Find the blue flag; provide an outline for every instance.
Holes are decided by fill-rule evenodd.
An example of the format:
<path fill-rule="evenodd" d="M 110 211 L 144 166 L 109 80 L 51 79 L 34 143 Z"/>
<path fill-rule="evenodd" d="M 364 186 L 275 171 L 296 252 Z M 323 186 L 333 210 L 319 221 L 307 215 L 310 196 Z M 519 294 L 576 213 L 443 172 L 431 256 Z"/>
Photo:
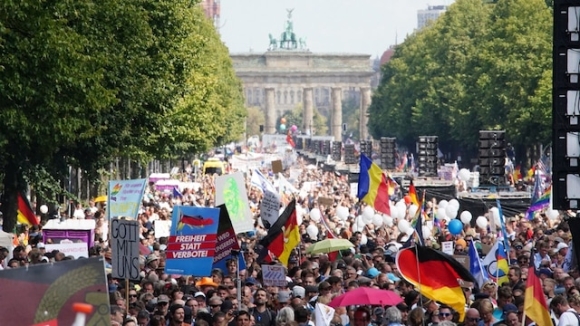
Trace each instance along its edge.
<path fill-rule="evenodd" d="M 468 252 L 470 261 L 470 272 L 476 280 L 478 285 L 480 289 L 486 281 L 488 281 L 487 273 L 485 272 L 483 267 L 478 253 L 474 242 L 470 240 L 469 248 Z"/>
<path fill-rule="evenodd" d="M 177 187 L 174 187 L 172 193 L 173 197 L 175 198 L 180 197 L 178 198 L 183 198 L 183 195 L 182 194 Z"/>

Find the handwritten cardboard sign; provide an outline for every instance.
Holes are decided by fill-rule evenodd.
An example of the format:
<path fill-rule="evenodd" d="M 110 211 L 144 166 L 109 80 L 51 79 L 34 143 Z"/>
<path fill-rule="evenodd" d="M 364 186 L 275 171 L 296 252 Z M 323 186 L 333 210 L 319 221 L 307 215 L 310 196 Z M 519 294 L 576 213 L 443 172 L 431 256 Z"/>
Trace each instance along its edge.
<path fill-rule="evenodd" d="M 280 196 L 276 193 L 266 190 L 260 206 L 260 214 L 263 221 L 267 221 L 271 227 L 277 220 L 279 216 L 280 206 Z"/>
<path fill-rule="evenodd" d="M 453 255 L 454 254 L 454 250 L 453 241 L 446 241 L 441 243 L 441 248 L 443 253 L 445 253 L 449 255 Z"/>
<path fill-rule="evenodd" d="M 264 286 L 278 286 L 282 287 L 287 285 L 287 282 L 285 274 L 284 267 L 279 265 L 262 265 L 263 280 Z"/>
<path fill-rule="evenodd" d="M 115 278 L 136 280 L 139 279 L 140 273 L 139 258 L 139 225 L 138 221 L 130 220 L 123 220 L 114 218 L 111 222 L 112 256 L 112 276 Z"/>
<path fill-rule="evenodd" d="M 271 162 L 272 169 L 273 173 L 277 174 L 278 173 L 282 173 L 283 171 L 283 165 L 281 160 L 275 160 Z"/>

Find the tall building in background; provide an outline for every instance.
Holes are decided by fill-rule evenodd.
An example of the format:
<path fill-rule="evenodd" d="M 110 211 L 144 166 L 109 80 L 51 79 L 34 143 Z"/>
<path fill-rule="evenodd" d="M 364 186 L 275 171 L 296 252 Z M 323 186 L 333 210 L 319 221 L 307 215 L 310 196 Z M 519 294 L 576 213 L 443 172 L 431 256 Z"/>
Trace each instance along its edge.
<path fill-rule="evenodd" d="M 201 3 L 207 17 L 213 20 L 214 24 L 214 25 L 219 32 L 220 22 L 220 15 L 221 7 L 220 0 L 202 0 Z"/>
<path fill-rule="evenodd" d="M 417 19 L 418 17 L 418 23 L 417 28 L 420 29 L 427 25 L 429 22 L 435 20 L 442 14 L 447 10 L 448 6 L 444 5 L 438 5 L 436 6 L 428 6 L 428 9 L 418 10 Z"/>

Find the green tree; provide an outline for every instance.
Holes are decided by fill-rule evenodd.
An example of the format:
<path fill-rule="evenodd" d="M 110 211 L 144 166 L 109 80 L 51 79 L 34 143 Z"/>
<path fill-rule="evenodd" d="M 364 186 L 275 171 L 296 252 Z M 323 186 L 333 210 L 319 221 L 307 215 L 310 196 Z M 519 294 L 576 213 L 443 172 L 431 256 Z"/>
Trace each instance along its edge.
<path fill-rule="evenodd" d="M 247 130 L 247 136 L 250 137 L 256 135 L 260 135 L 260 128 L 259 130 L 260 125 L 265 126 L 265 115 L 262 110 L 258 107 L 248 107 L 247 110 L 247 116 L 246 120 Z"/>

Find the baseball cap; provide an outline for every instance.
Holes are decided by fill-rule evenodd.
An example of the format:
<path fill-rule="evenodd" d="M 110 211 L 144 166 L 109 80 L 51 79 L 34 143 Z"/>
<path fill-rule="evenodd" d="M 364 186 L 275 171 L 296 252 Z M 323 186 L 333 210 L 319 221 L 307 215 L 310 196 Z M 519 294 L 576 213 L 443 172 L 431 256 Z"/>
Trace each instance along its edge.
<path fill-rule="evenodd" d="M 290 300 L 291 296 L 291 292 L 289 291 L 284 290 L 278 292 L 278 302 L 282 303 L 286 303 Z"/>
<path fill-rule="evenodd" d="M 293 296 L 299 298 L 304 298 L 306 295 L 306 290 L 304 287 L 300 286 L 295 286 L 292 288 Z M 316 292 L 315 290 L 314 292 Z"/>
<path fill-rule="evenodd" d="M 161 296 L 160 294 L 157 300 L 157 303 L 169 303 L 170 300 L 168 296 L 163 294 Z"/>
<path fill-rule="evenodd" d="M 194 295 L 194 298 L 200 297 L 204 297 L 205 298 L 206 296 L 203 292 L 199 291 L 200 292 L 196 292 Z"/>
<path fill-rule="evenodd" d="M 366 276 L 371 278 L 375 278 L 376 276 L 380 274 L 380 272 L 375 267 L 371 267 L 373 268 L 368 269 L 366 273 Z"/>
<path fill-rule="evenodd" d="M 556 248 L 557 250 L 558 251 L 564 248 L 568 248 L 568 245 L 566 243 L 562 242 L 558 243 L 558 244 Z"/>

